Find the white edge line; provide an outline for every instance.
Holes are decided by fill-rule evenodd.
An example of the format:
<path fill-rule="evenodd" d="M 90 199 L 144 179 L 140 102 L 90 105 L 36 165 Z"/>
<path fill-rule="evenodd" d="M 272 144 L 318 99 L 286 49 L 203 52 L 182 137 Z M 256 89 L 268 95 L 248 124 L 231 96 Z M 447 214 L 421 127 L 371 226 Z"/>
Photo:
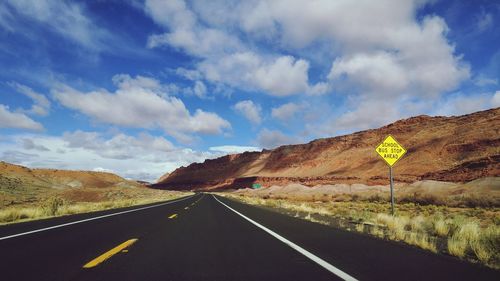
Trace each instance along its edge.
<path fill-rule="evenodd" d="M 16 234 L 11 235 L 2 237 L 0 237 L 0 241 L 21 236 L 49 230 L 63 227 L 90 221 L 104 218 L 123 214 L 147 209 L 152 208 L 158 207 L 169 204 L 185 200 L 194 196 L 196 195 L 192 195 L 187 197 L 182 198 L 151 206 L 144 207 L 136 209 L 129 210 L 116 213 L 109 214 L 90 218 L 72 222 L 62 224 L 44 228 L 34 230 Z"/>
<path fill-rule="evenodd" d="M 320 258 L 308 251 L 294 243 L 288 240 L 282 236 L 264 226 L 256 222 L 237 211 L 227 205 L 219 200 L 213 195 L 212 195 L 217 201 L 229 209 L 242 217 L 251 223 L 255 225 L 268 233 L 282 242 L 286 244 L 295 250 L 308 258 L 321 266 L 332 273 L 346 281 L 356 281 L 358 280 L 337 268 Z"/>

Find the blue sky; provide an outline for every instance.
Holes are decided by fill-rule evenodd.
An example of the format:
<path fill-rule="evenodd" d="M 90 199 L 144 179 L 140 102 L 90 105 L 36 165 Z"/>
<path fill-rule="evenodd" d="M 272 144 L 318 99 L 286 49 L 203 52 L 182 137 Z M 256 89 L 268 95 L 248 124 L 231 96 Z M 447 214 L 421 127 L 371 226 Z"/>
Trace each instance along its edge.
<path fill-rule="evenodd" d="M 399 119 L 421 114 L 436 115 L 460 115 L 500 106 L 500 3 L 493 1 L 427 1 L 423 0 L 363 1 L 251 0 L 247 1 L 117 0 L 58 1 L 45 0 L 5 0 L 0 5 L 0 160 L 35 167 L 112 171 L 126 177 L 153 181 L 163 173 L 181 166 L 230 153 L 276 147 L 283 144 L 302 143 L 318 138 L 334 136 L 384 125 Z"/>

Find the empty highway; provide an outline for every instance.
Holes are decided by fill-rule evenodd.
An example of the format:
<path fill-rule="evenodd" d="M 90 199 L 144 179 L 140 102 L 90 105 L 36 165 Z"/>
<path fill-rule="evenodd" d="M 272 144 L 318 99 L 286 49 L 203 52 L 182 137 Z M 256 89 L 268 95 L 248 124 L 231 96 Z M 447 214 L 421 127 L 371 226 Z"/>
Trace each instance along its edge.
<path fill-rule="evenodd" d="M 452 257 L 437 255 L 412 247 L 297 219 L 264 209 L 207 194 L 197 194 L 192 196 L 157 204 L 8 225 L 0 227 L 0 280 L 250 280 L 493 280 L 500 280 L 499 272 L 477 265 L 464 262 Z"/>

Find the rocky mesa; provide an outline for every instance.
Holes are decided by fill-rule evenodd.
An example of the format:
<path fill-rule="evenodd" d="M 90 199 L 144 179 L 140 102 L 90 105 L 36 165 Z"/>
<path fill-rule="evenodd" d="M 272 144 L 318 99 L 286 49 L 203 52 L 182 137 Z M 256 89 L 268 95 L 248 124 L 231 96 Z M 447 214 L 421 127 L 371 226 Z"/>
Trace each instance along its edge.
<path fill-rule="evenodd" d="M 394 167 L 394 181 L 410 183 L 421 180 L 434 180 L 452 182 L 466 182 L 485 177 L 495 177 L 500 175 L 500 108 L 496 108 L 461 116 L 445 117 L 418 116 L 398 121 L 380 128 L 362 131 L 347 135 L 330 138 L 318 139 L 306 144 L 282 146 L 272 150 L 229 155 L 179 168 L 160 180 L 153 187 L 164 189 L 183 190 L 203 189 L 207 190 L 233 188 L 247 188 L 256 183 L 266 186 L 296 183 L 309 186 L 340 183 L 361 183 L 369 185 L 386 184 L 388 176 L 388 167 L 375 151 L 376 146 L 390 133 L 407 149 L 407 153 Z"/>

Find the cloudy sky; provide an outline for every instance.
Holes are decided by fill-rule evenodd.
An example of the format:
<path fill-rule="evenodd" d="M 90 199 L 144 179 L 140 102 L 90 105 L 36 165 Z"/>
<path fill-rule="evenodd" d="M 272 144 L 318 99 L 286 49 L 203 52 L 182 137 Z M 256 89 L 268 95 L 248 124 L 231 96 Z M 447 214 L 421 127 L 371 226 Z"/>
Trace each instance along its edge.
<path fill-rule="evenodd" d="M 322 137 L 334 136 L 383 125 L 399 119 L 421 114 L 436 115 L 459 115 L 500 106 L 500 3 L 496 1 L 384 0 L 375 1 L 327 0 L 210 0 L 88 0 L 82 1 L 44 0 L 5 0 L 0 2 L 0 160 L 35 167 L 112 171 L 126 177 L 152 181 L 164 173 L 183 165 L 231 153 L 272 148 L 282 144 L 301 143 Z"/>

